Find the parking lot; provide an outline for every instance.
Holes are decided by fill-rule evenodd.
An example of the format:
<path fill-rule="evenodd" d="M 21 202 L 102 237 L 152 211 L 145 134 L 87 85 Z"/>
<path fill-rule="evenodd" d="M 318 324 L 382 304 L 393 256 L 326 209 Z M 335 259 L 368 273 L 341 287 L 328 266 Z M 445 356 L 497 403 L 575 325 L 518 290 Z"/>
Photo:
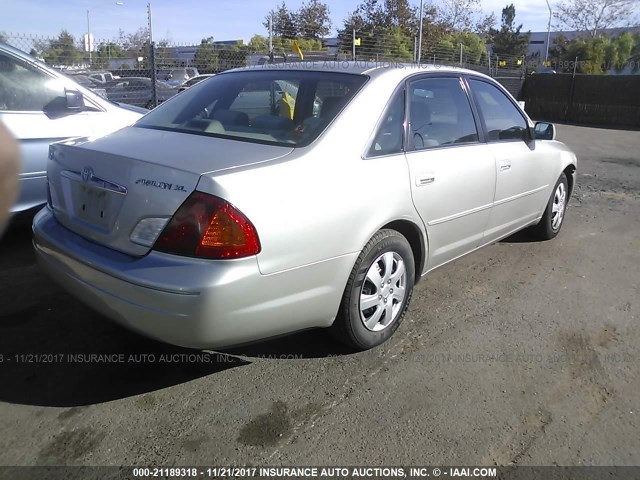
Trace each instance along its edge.
<path fill-rule="evenodd" d="M 387 344 L 368 352 L 354 354 L 343 349 L 322 331 L 311 331 L 221 353 L 203 353 L 157 344 L 114 325 L 52 284 L 39 270 L 32 251 L 28 221 L 20 218 L 0 241 L 0 431 L 0 465 L 262 464 L 317 465 L 463 464 L 578 465 L 640 465 L 640 386 L 639 329 L 640 267 L 640 132 L 559 125 L 559 137 L 579 155 L 577 183 L 563 230 L 555 240 L 539 243 L 521 233 L 457 261 L 433 273 L 416 287 L 411 307 L 400 329 Z"/>

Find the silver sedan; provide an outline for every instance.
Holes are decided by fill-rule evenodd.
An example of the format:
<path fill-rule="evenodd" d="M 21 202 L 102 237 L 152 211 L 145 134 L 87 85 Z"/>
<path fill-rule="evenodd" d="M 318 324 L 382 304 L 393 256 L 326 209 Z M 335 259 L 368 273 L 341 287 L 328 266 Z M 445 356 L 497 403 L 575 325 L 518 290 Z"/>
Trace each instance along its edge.
<path fill-rule="evenodd" d="M 367 349 L 383 343 L 397 330 L 409 304 L 415 283 L 440 266 L 527 227 L 542 240 L 558 235 L 575 180 L 576 156 L 556 139 L 553 124 L 533 124 L 515 100 L 494 80 L 469 70 L 400 65 L 331 64 L 327 62 L 243 69 L 220 74 L 189 89 L 155 109 L 132 126 L 98 140 L 78 139 L 52 145 L 48 167 L 49 203 L 34 219 L 35 248 L 42 267 L 72 294 L 103 315 L 135 331 L 169 343 L 196 348 L 226 347 L 314 327 L 330 327 L 337 337 L 355 349 Z M 282 84 L 295 86 L 284 92 Z"/>

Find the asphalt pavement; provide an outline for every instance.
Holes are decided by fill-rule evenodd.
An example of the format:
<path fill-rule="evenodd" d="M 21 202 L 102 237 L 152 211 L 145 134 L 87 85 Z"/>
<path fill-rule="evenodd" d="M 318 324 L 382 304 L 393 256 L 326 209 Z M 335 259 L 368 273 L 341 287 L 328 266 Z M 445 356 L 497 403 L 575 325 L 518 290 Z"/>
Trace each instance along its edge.
<path fill-rule="evenodd" d="M 477 465 L 640 465 L 640 357 L 640 308 L 640 132 L 559 125 L 559 138 L 575 150 L 579 159 L 577 185 L 560 235 L 552 241 L 537 242 L 523 232 L 435 271 L 416 287 L 409 313 L 393 338 L 386 345 L 364 353 L 349 353 L 323 331 L 312 331 L 225 352 L 196 352 L 154 343 L 111 323 L 52 284 L 37 266 L 31 247 L 28 220 L 15 223 L 0 241 L 0 465 L 311 465 Z"/>

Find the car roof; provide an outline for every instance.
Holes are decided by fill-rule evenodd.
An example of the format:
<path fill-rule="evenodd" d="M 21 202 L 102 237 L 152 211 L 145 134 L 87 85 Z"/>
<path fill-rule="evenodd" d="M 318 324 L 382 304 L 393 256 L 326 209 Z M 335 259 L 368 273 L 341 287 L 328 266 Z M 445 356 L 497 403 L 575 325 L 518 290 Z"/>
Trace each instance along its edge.
<path fill-rule="evenodd" d="M 293 62 L 244 67 L 227 71 L 222 73 L 245 71 L 310 71 L 327 72 L 346 73 L 376 77 L 385 75 L 392 71 L 396 72 L 400 70 L 405 72 L 407 76 L 421 72 L 428 73 L 460 73 L 479 76 L 489 78 L 488 76 L 476 71 L 453 66 L 437 65 L 432 64 L 402 63 L 390 61 L 386 62 L 378 61 L 357 61 L 319 60 L 318 61 L 298 62 Z"/>

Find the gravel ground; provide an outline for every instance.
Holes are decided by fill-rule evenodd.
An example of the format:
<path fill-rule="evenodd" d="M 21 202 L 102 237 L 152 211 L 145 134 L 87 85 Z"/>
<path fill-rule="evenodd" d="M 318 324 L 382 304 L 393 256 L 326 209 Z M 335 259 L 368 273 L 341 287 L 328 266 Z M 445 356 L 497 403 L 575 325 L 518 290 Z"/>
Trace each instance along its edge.
<path fill-rule="evenodd" d="M 443 267 L 417 286 L 405 323 L 387 345 L 357 355 L 344 350 L 323 332 L 308 332 L 223 353 L 200 354 L 151 342 L 113 325 L 50 283 L 34 262 L 28 225 L 19 221 L 5 234 L 0 250 L 0 465 L 98 465 L 145 464 L 178 465 L 307 464 L 370 465 L 409 464 L 640 465 L 639 287 L 640 283 L 640 132 L 559 126 L 559 138 L 572 147 L 579 157 L 578 180 L 563 230 L 555 240 L 537 243 L 522 233 Z"/>

